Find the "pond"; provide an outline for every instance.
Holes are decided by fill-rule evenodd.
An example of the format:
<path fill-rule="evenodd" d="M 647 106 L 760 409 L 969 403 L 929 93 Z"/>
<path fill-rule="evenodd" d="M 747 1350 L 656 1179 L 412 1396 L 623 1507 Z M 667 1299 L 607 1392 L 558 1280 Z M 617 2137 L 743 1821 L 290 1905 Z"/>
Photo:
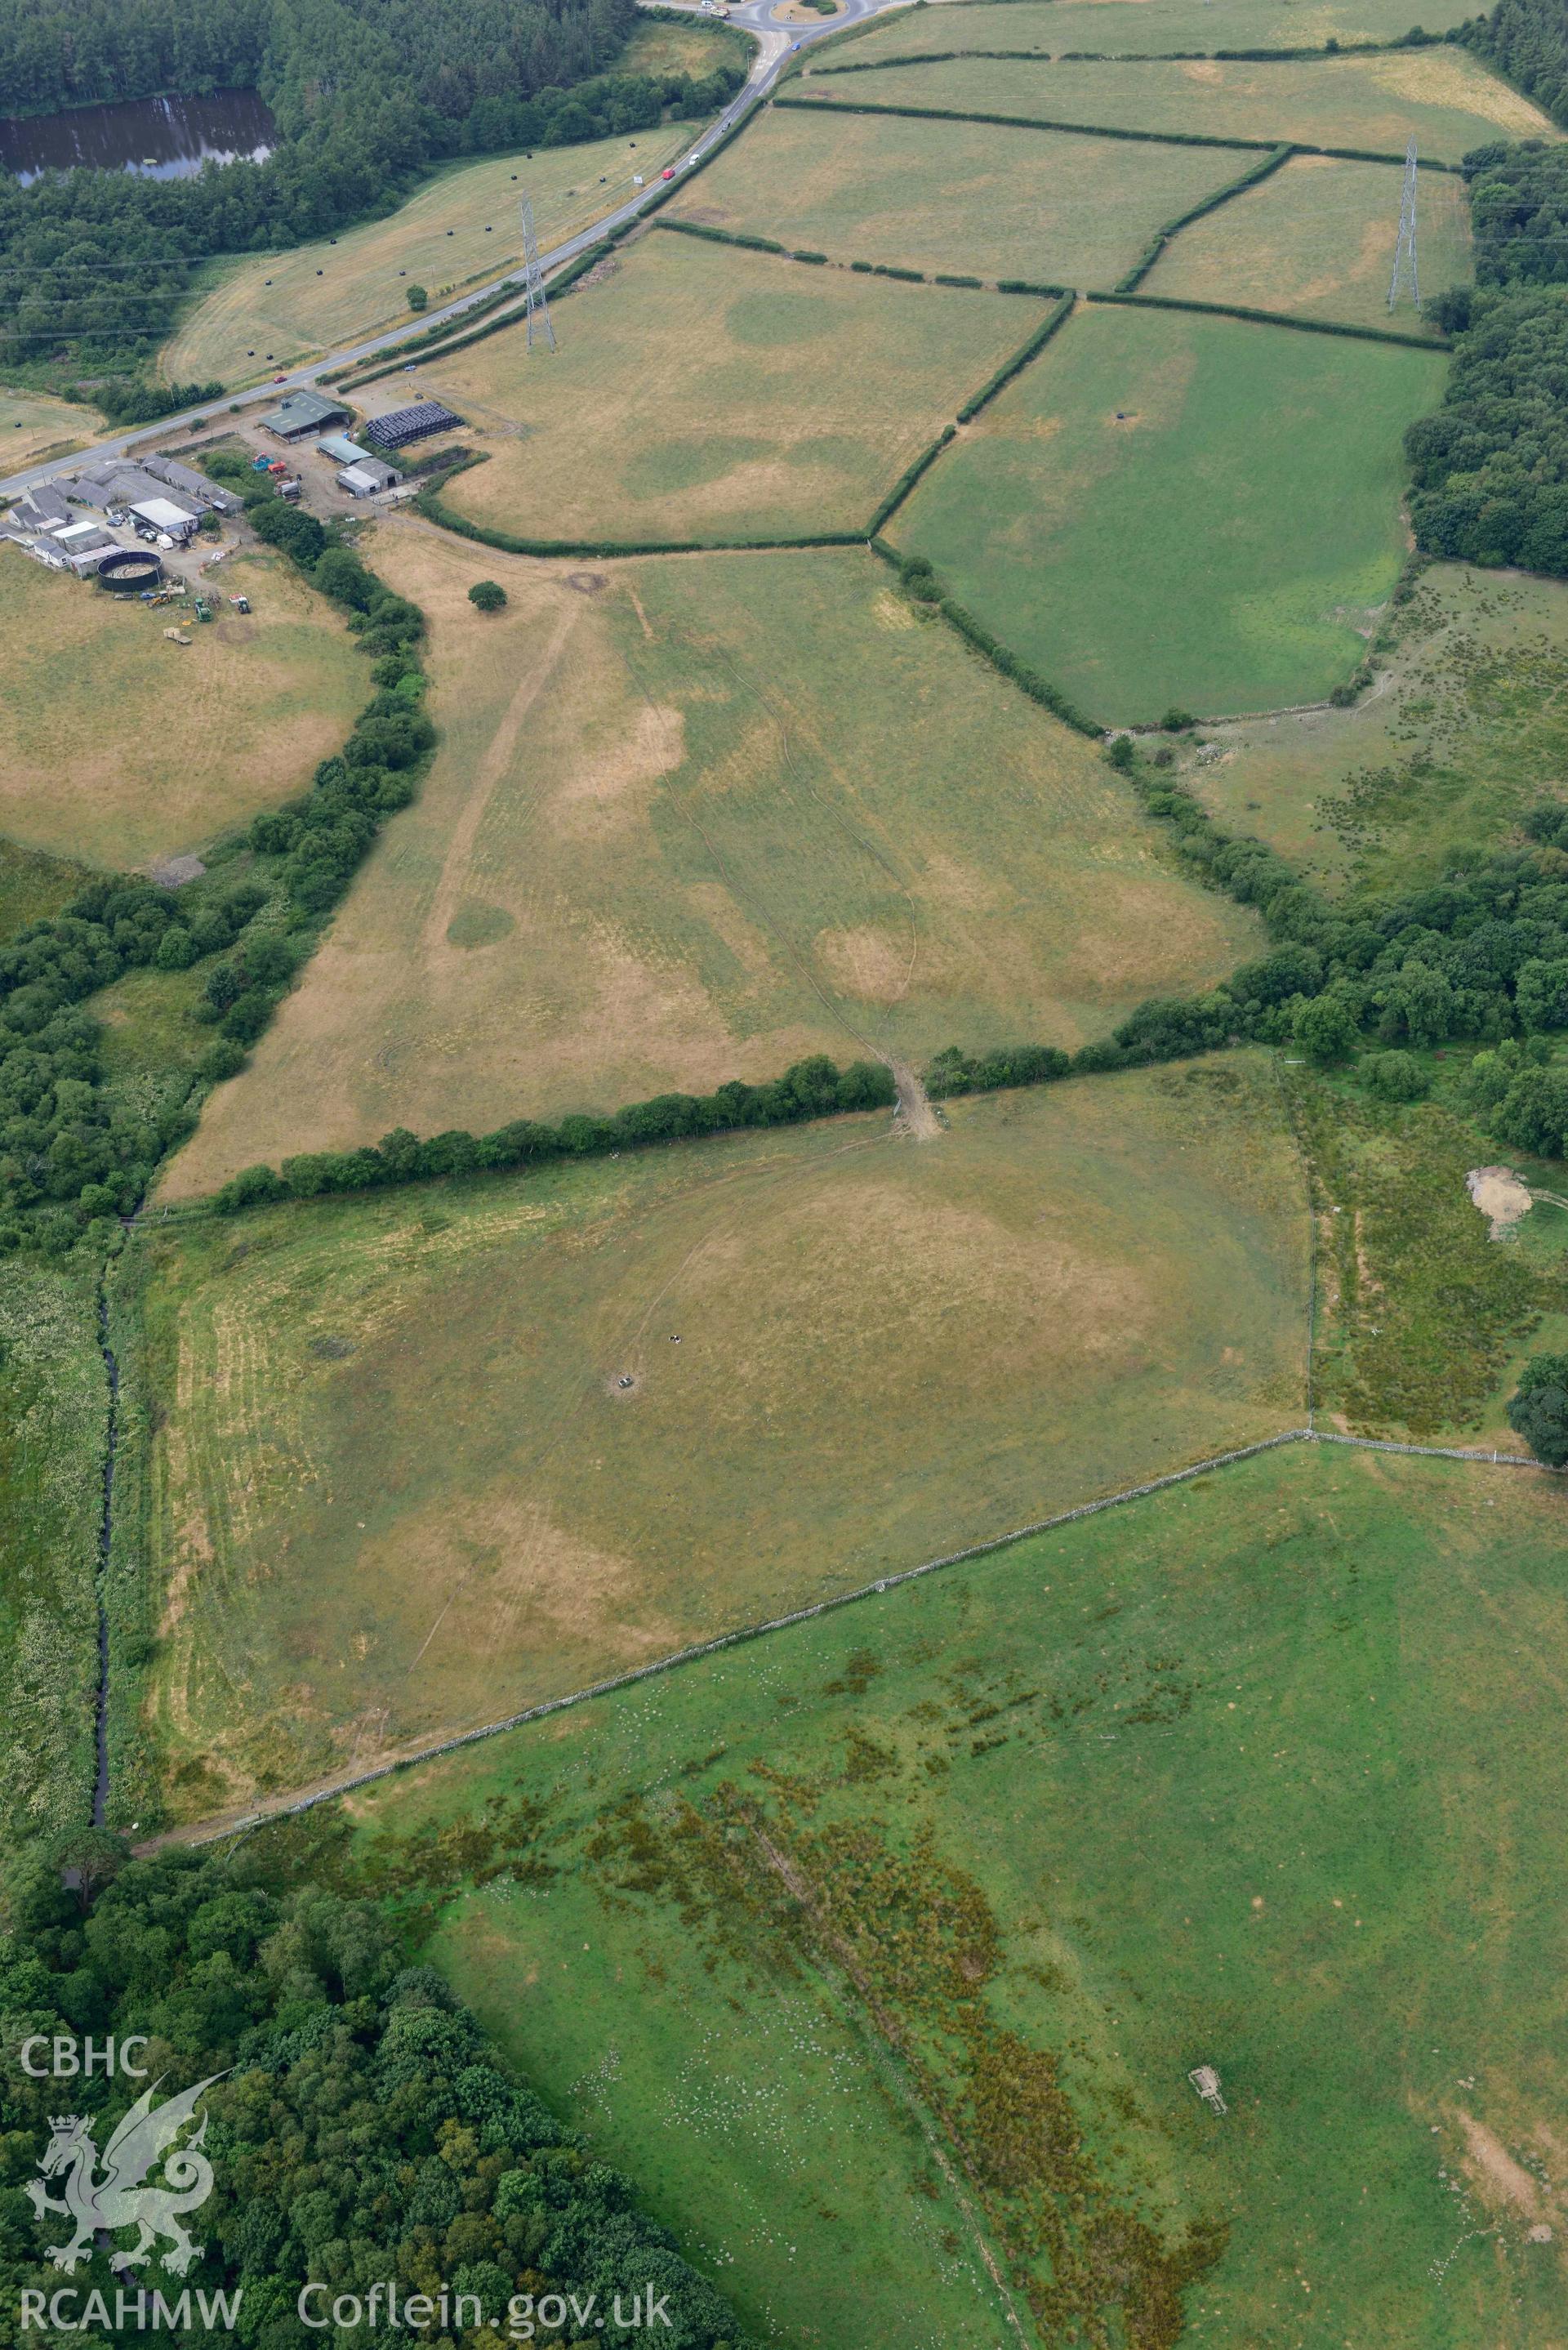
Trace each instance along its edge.
<path fill-rule="evenodd" d="M 229 90 L 204 97 L 169 97 L 79 108 L 47 117 L 0 120 L 0 168 L 26 183 L 47 169 L 92 168 L 130 171 L 145 177 L 174 179 L 195 175 L 206 161 L 260 161 L 270 151 L 275 130 L 268 108 L 254 90 Z"/>

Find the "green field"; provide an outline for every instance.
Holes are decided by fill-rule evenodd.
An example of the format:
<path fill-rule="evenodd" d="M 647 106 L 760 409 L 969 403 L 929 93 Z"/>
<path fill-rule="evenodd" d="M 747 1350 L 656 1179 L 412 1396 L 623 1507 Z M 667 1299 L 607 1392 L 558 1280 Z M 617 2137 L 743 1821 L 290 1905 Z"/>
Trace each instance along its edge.
<path fill-rule="evenodd" d="M 919 1066 L 956 1038 L 973 1049 L 1024 1036 L 1071 1045 L 1105 1034 L 1142 999 L 1213 982 L 1260 945 L 1254 919 L 1174 874 L 1129 793 L 1090 744 L 1037 711 L 935 621 L 919 622 L 877 561 L 860 550 L 641 563 L 597 573 L 550 569 L 390 525 L 374 541 L 378 568 L 431 617 L 432 710 L 442 741 L 418 804 L 389 826 L 309 969 L 239 1079 L 218 1092 L 165 1183 L 171 1199 L 212 1191 L 244 1164 L 375 1139 L 393 1125 L 484 1129 L 505 1116 L 612 1108 L 672 1088 L 704 1091 L 736 1075 L 761 1081 L 807 1052 L 888 1053 Z M 511 601 L 502 619 L 476 617 L 465 592 L 481 566 L 505 579 Z"/>
<path fill-rule="evenodd" d="M 1268 1062 L 1240 1056 L 1220 1066 L 1137 1074 L 952 1105 L 948 1130 L 919 1145 L 880 1114 L 502 1179 L 146 1231 L 149 1408 L 156 1436 L 149 1579 L 167 1598 L 147 1724 L 178 1817 L 495 1715 L 1293 1422 L 1301 1415 L 1306 1236 L 1303 1183 Z"/>
<path fill-rule="evenodd" d="M 302 788 L 318 761 L 339 745 L 369 692 L 364 667 L 337 616 L 280 556 L 264 550 L 233 557 L 213 577 L 219 617 L 183 648 L 166 642 L 162 630 L 182 614 L 108 595 L 90 584 L 47 570 L 8 546 L 0 549 L 0 666 L 5 673 L 5 724 L 0 732 L 0 831 L 25 847 L 119 869 L 200 847 Z M 244 589 L 252 601 L 249 618 L 227 609 L 226 596 Z"/>
<path fill-rule="evenodd" d="M 1456 163 L 1469 149 L 1490 140 L 1560 137 L 1539 107 L 1457 47 L 1439 47 L 1366 57 L 1246 63 L 1198 59 L 1181 63 L 1095 62 L 1054 63 L 975 58 L 812 78 L 808 94 L 848 103 L 946 109 L 1147 130 L 1373 151 L 1402 160 L 1408 137 L 1417 136 L 1422 154 Z"/>
<path fill-rule="evenodd" d="M 633 173 L 652 175 L 681 151 L 682 125 L 626 137 L 452 165 L 435 175 L 393 213 L 337 235 L 279 253 L 213 265 L 202 290 L 160 358 L 165 378 L 246 381 L 266 374 L 268 360 L 288 367 L 407 318 L 411 331 L 420 322 L 407 311 L 406 288 L 422 283 L 433 304 L 521 260 L 519 199 L 531 196 L 540 246 L 546 251 L 597 220 L 633 193 Z M 686 27 L 654 26 L 647 29 L 661 35 L 684 34 Z"/>
<path fill-rule="evenodd" d="M 353 1799 L 364 1881 L 445 1905 L 431 1951 L 517 2060 L 605 2158 L 626 2165 L 755 2333 L 784 2345 L 881 2350 L 902 2277 L 932 2343 L 1006 2339 L 975 2266 L 982 2233 L 1012 2274 L 1025 2341 L 1202 2342 L 1222 2350 L 1375 2344 L 1382 2350 L 1484 2350 L 1555 2341 L 1563 2292 L 1568 2076 L 1558 2024 L 1563 1867 L 1555 1824 L 1568 1794 L 1555 1659 L 1567 1634 L 1557 1487 L 1521 1472 L 1296 1447 L 952 1571 L 388 1783 Z M 1165 2260 L 1193 2220 L 1229 2232 L 1179 2297 Z M 1229 2113 L 1207 2113 L 1186 2075 L 1216 2065 Z M 1042 2303 L 1043 2246 L 1054 2246 L 1066 2304 Z M 971 2224 L 953 2215 L 940 2161 L 961 2176 Z"/>
<path fill-rule="evenodd" d="M 62 1831 L 85 1815 L 94 1774 L 94 1694 L 98 1679 L 95 1579 L 102 1505 L 102 1467 L 108 1412 L 107 1384 L 97 1342 L 95 1282 L 90 1270 L 49 1268 L 7 1257 L 0 1282 L 0 1706 L 6 1729 L 0 1742 L 0 1834 L 8 1856 L 33 1835 Z"/>
<path fill-rule="evenodd" d="M 1234 158 L 1203 150 L 1121 142 L 971 124 L 849 117 L 836 126 L 818 114 L 770 109 L 741 142 L 700 178 L 676 206 L 674 216 L 826 251 L 836 259 L 862 258 L 925 269 L 1083 286 L 1112 285 L 1131 265 L 1161 223 L 1187 211 L 1209 191 L 1234 175 Z"/>
<path fill-rule="evenodd" d="M 1344 41 L 1399 39 L 1410 27 L 1410 0 L 940 0 L 940 5 L 899 9 L 877 21 L 869 32 L 832 50 L 822 66 L 947 49 L 1039 50 L 1051 57 L 1086 49 L 1111 56 L 1270 47 L 1296 47 L 1320 45 L 1332 37 Z M 1470 14 L 1462 0 L 1421 0 L 1419 17 L 1425 30 L 1441 33 Z"/>
<path fill-rule="evenodd" d="M 1302 157 L 1288 163 L 1258 186 L 1183 230 L 1169 244 L 1139 290 L 1157 296 L 1226 303 L 1409 332 L 1421 329 L 1407 283 L 1401 288 L 1397 315 L 1390 315 L 1387 301 L 1400 213 L 1403 175 L 1393 167 Z M 1466 184 L 1455 176 L 1424 173 L 1417 186 L 1417 234 L 1421 286 L 1427 297 L 1472 278 Z"/>
<path fill-rule="evenodd" d="M 1353 668 L 1401 566 L 1402 430 L 1439 399 L 1444 362 L 1438 355 L 1182 314 L 1093 307 L 1082 310 L 922 484 L 891 526 L 900 548 L 929 556 L 959 600 L 1081 705 L 1109 723 L 1153 722 L 1174 702 L 1202 713 L 1268 709 L 1322 697 Z"/>
<path fill-rule="evenodd" d="M 1313 712 L 1273 723 L 1214 729 L 1210 751 L 1185 738 L 1176 748 L 1183 777 L 1227 828 L 1258 834 L 1312 876 L 1334 887 L 1421 888 L 1469 865 L 1498 847 L 1533 804 L 1563 795 L 1568 765 L 1568 585 L 1542 578 L 1438 564 L 1427 572 L 1401 618 L 1397 642 L 1381 661 L 1379 688 L 1353 709 Z"/>
<path fill-rule="evenodd" d="M 518 327 L 421 368 L 421 386 L 465 416 L 489 461 L 451 483 L 446 500 L 461 515 L 534 538 L 657 540 L 698 536 L 754 538 L 857 528 L 954 411 L 1036 327 L 1041 309 L 1017 297 L 869 281 L 655 231 L 606 266 L 614 274 L 562 307 L 556 353 L 530 355 Z"/>

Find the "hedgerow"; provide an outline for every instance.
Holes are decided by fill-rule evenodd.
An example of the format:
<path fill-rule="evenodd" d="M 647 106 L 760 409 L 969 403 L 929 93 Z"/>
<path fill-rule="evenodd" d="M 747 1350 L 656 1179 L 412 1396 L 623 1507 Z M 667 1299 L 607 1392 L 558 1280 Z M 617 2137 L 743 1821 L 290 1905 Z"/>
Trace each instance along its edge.
<path fill-rule="evenodd" d="M 280 1172 L 265 1164 L 244 1170 L 216 1193 L 213 1205 L 224 1215 L 255 1203 L 393 1186 L 441 1177 L 511 1169 L 668 1142 L 889 1106 L 898 1098 L 893 1076 L 881 1063 L 856 1062 L 842 1070 L 820 1055 L 794 1064 L 772 1084 L 727 1083 L 707 1097 L 672 1093 L 631 1105 L 609 1115 L 573 1114 L 555 1125 L 521 1118 L 483 1136 L 455 1128 L 422 1140 L 405 1129 L 395 1129 L 372 1148 L 298 1155 L 284 1161 Z"/>
<path fill-rule="evenodd" d="M 1042 350 L 1071 314 L 1076 296 L 1070 292 L 1063 296 L 1033 337 L 995 372 L 989 381 L 958 411 L 958 422 L 966 423 L 981 412 Z"/>
<path fill-rule="evenodd" d="M 1429 351 L 1452 348 L 1450 341 L 1439 335 L 1415 335 L 1377 328 L 1314 318 L 1282 311 L 1268 311 L 1255 307 L 1116 290 L 1087 291 L 1084 298 L 1092 303 L 1144 307 L 1229 317 L 1247 322 L 1357 339 L 1365 339 Z"/>
<path fill-rule="evenodd" d="M 956 435 L 956 425 L 950 424 L 945 427 L 933 442 L 906 471 L 887 495 L 867 525 L 865 536 L 873 539 L 908 497 L 920 478 Z"/>
<path fill-rule="evenodd" d="M 1210 192 L 1182 213 L 1158 229 L 1142 255 L 1113 289 L 1123 294 L 1134 291 L 1158 261 L 1170 239 L 1186 227 L 1269 177 L 1284 163 L 1294 151 L 1289 142 L 1282 144 L 1231 182 Z"/>

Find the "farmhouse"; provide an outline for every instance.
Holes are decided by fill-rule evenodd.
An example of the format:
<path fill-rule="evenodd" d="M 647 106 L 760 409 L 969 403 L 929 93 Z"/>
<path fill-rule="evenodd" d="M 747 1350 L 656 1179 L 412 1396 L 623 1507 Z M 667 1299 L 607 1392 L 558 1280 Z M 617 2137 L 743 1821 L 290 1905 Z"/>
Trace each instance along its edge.
<path fill-rule="evenodd" d="M 438 401 L 423 400 L 366 421 L 365 432 L 383 449 L 395 449 L 462 424 L 463 420 Z"/>
<path fill-rule="evenodd" d="M 47 531 L 61 525 L 68 524 L 73 518 L 68 504 L 59 492 L 46 484 L 42 484 L 18 500 L 10 511 L 9 519 L 26 532 Z"/>
<path fill-rule="evenodd" d="M 308 390 L 288 393 L 276 408 L 261 420 L 262 428 L 274 437 L 288 443 L 297 442 L 328 427 L 336 429 L 351 421 L 350 411 L 341 405 Z"/>

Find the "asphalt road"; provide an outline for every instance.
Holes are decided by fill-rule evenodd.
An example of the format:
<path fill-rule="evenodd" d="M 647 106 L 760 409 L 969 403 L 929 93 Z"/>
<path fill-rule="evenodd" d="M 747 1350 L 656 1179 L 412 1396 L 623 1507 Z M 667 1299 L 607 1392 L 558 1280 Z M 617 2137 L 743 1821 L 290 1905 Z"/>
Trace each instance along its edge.
<path fill-rule="evenodd" d="M 905 0 L 842 0 L 838 15 L 806 25 L 780 25 L 774 13 L 785 0 L 747 0 L 732 7 L 729 21 L 756 37 L 759 54 L 746 85 L 715 121 L 702 130 L 685 151 L 688 162 L 700 159 L 743 116 L 763 99 L 780 78 L 794 53 L 851 24 L 909 2 Z M 0 491 L 12 495 L 100 457 L 121 455 L 176 431 L 226 418 L 232 403 L 226 396 L 221 400 L 181 411 L 112 439 L 94 442 L 89 449 L 0 478 Z M 369 360 L 418 331 L 407 322 L 374 338 L 323 356 L 265 388 L 277 399 L 286 390 L 309 386 L 327 371 Z M 657 180 L 613 212 L 543 255 L 547 272 L 567 265 L 592 244 L 633 221 L 664 190 L 662 180 Z M 475 289 L 419 321 L 423 329 L 455 320 L 494 290 L 493 285 Z M 697 17 L 703 13 L 689 0 L 665 0 Z"/>

